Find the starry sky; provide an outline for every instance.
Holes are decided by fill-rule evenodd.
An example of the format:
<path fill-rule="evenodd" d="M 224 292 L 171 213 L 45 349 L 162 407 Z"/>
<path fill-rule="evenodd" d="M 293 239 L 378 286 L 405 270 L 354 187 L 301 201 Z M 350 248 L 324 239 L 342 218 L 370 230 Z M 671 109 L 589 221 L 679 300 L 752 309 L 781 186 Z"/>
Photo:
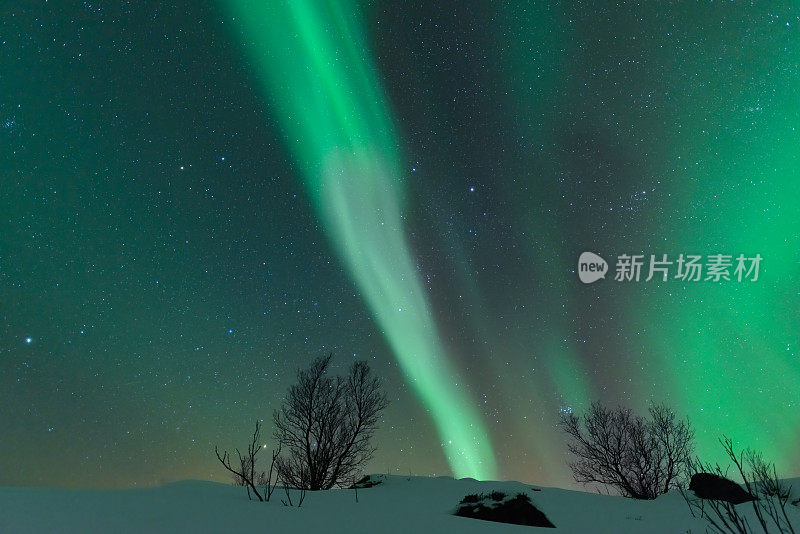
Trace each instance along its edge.
<path fill-rule="evenodd" d="M 0 12 L 0 484 L 111 487 L 149 485 L 187 478 L 229 481 L 212 450 L 245 445 L 255 420 L 269 420 L 299 368 L 332 351 L 335 372 L 344 372 L 353 359 L 365 359 L 383 379 L 391 401 L 374 440 L 379 450 L 366 471 L 513 479 L 549 485 L 572 485 L 557 419 L 564 410 L 582 411 L 594 400 L 644 411 L 651 402 L 663 402 L 693 421 L 702 458 L 719 461 L 718 436 L 761 450 L 786 474 L 800 475 L 800 26 L 798 4 L 706 2 L 599 5 L 594 2 L 271 2 L 221 0 L 216 2 L 8 3 Z M 644 280 L 650 255 L 676 260 L 680 254 L 762 257 L 758 280 Z M 577 257 L 593 251 L 609 261 L 609 276 L 590 285 L 577 279 Z M 641 281 L 614 281 L 615 260 L 622 254 L 645 256 Z"/>

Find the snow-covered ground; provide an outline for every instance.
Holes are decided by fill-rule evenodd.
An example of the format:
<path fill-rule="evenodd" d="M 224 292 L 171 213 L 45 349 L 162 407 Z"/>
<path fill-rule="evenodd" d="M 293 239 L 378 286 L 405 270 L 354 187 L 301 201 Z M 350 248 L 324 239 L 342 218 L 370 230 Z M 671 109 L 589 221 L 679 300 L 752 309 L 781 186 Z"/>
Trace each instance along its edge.
<path fill-rule="evenodd" d="M 249 501 L 243 488 L 213 482 L 187 481 L 154 488 L 117 490 L 86 490 L 0 487 L 0 533 L 46 532 L 51 533 L 208 533 L 263 532 L 298 533 L 521 533 L 533 531 L 579 533 L 621 533 L 680 534 L 705 532 L 705 522 L 691 517 L 680 493 L 674 492 L 652 501 L 637 501 L 614 496 L 552 488 L 540 488 L 516 482 L 482 482 L 466 479 L 374 475 L 383 484 L 358 491 L 358 503 L 353 490 L 337 490 L 308 493 L 301 509 L 282 506 L 283 491 L 277 488 L 270 503 Z M 552 529 L 502 524 L 451 515 L 466 494 L 491 492 L 498 490 L 511 495 L 524 491 L 558 528 Z M 793 485 L 800 489 L 800 478 Z M 749 503 L 740 508 L 749 511 Z"/>

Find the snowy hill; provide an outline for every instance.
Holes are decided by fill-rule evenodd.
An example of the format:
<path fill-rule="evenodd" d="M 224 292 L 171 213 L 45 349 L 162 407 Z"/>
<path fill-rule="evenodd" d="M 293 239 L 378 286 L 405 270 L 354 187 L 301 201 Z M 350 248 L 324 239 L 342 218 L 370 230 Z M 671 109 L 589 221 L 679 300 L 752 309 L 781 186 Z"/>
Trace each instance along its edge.
<path fill-rule="evenodd" d="M 337 490 L 308 493 L 301 508 L 283 506 L 280 500 L 286 496 L 277 488 L 270 503 L 248 501 L 244 489 L 214 482 L 186 481 L 155 488 L 116 490 L 89 490 L 0 487 L 0 533 L 46 532 L 73 533 L 110 532 L 116 534 L 135 532 L 159 533 L 176 532 L 207 533 L 259 532 L 268 529 L 285 533 L 487 533 L 563 532 L 570 533 L 668 533 L 705 532 L 705 523 L 692 517 L 679 493 L 673 492 L 653 501 L 638 501 L 612 496 L 553 488 L 540 488 L 516 482 L 485 482 L 463 479 L 374 475 L 373 479 L 382 481 L 378 486 L 358 490 L 358 503 L 353 490 Z M 524 491 L 557 527 L 552 529 L 495 523 L 451 515 L 464 495 L 500 491 L 510 495 Z M 800 480 L 794 480 L 794 486 L 800 488 Z"/>

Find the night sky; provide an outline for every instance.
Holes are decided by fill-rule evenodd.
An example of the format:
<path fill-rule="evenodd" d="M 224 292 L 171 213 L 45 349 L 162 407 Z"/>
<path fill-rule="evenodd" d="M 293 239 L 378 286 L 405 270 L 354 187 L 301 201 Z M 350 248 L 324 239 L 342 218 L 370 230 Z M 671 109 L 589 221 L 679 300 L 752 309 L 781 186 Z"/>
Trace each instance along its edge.
<path fill-rule="evenodd" d="M 337 373 L 362 358 L 384 379 L 391 403 L 375 438 L 378 452 L 366 471 L 503 478 L 564 487 L 572 484 L 557 420 L 562 410 L 582 411 L 593 399 L 645 411 L 650 402 L 664 402 L 693 422 L 703 459 L 721 460 L 718 436 L 763 451 L 787 476 L 800 474 L 800 15 L 797 3 L 655 2 L 609 6 L 593 2 L 271 2 L 228 0 L 213 3 L 11 2 L 0 7 L 0 485 L 113 486 L 147 485 L 188 478 L 230 481 L 212 450 L 246 445 L 255 419 L 265 419 L 265 432 L 297 369 L 332 351 Z M 650 254 L 675 260 L 682 254 L 763 257 L 757 281 L 660 279 L 645 281 Z M 583 285 L 576 262 L 583 251 L 594 251 L 610 263 L 607 279 Z M 618 255 L 644 255 L 641 281 L 614 280 Z"/>

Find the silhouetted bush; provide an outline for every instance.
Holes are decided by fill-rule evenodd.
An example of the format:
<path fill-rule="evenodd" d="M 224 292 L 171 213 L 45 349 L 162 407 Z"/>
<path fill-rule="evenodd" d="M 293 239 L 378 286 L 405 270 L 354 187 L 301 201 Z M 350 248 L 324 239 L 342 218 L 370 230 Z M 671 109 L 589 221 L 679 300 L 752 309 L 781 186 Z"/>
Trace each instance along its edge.
<path fill-rule="evenodd" d="M 263 449 L 260 440 L 260 423 L 256 421 L 254 433 L 246 455 L 235 449 L 239 462 L 238 468 L 232 466 L 230 456 L 226 449 L 221 456 L 217 446 L 215 446 L 216 457 L 233 476 L 235 485 L 246 487 L 249 499 L 252 499 L 251 492 L 261 501 L 269 501 L 277 483 L 277 477 L 272 484 L 274 470 L 277 458 L 280 453 L 280 444 L 278 450 L 273 452 L 269 472 L 256 470 L 256 455 Z M 257 486 L 264 486 L 263 494 L 258 490 Z"/>
<path fill-rule="evenodd" d="M 368 364 L 362 361 L 353 363 L 346 378 L 337 377 L 333 378 L 327 375 L 331 359 L 331 355 L 315 360 L 309 368 L 298 371 L 297 383 L 290 387 L 287 398 L 282 407 L 274 413 L 275 438 L 284 446 L 285 455 L 279 458 L 276 465 L 281 482 L 294 488 L 312 490 L 329 489 L 335 486 L 344 487 L 349 484 L 374 453 L 370 440 L 376 428 L 380 414 L 388 402 L 379 379 L 371 374 Z"/>
<path fill-rule="evenodd" d="M 800 517 L 795 509 L 787 509 L 792 493 L 792 487 L 778 478 L 774 464 L 767 462 L 759 452 L 748 449 L 737 455 L 734 450 L 732 440 L 724 437 L 720 441 L 726 454 L 735 467 L 738 474 L 743 480 L 744 488 L 726 478 L 723 469 L 717 464 L 705 464 L 698 460 L 691 461 L 689 468 L 693 483 L 688 489 L 695 494 L 680 490 L 693 516 L 704 518 L 713 531 L 722 534 L 749 534 L 757 530 L 765 533 L 794 534 L 800 529 Z M 753 527 L 737 506 L 749 501 L 758 524 Z M 712 488 L 709 483 L 713 480 L 717 484 Z"/>
<path fill-rule="evenodd" d="M 587 484 L 598 483 L 616 488 L 623 496 L 641 499 L 652 499 L 677 487 L 679 477 L 684 471 L 693 449 L 693 433 L 688 420 L 677 420 L 675 414 L 665 406 L 654 406 L 649 408 L 649 419 L 633 414 L 629 409 L 608 409 L 597 403 L 593 403 L 588 412 L 581 418 L 570 412 L 562 415 L 562 427 L 572 439 L 567 448 L 577 458 L 570 465 L 576 481 Z"/>

